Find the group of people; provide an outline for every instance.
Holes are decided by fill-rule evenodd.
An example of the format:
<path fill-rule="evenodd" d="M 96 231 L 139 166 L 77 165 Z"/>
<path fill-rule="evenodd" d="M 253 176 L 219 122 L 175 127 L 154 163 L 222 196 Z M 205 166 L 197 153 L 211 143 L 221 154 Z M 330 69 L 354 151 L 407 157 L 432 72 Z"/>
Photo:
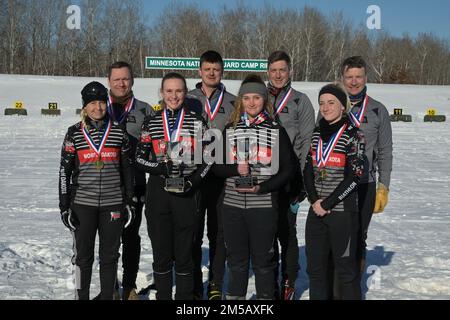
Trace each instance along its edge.
<path fill-rule="evenodd" d="M 219 53 L 207 50 L 200 58 L 199 81 L 194 90 L 188 91 L 185 78 L 178 73 L 170 72 L 163 77 L 160 90 L 161 101 L 152 107 L 134 97 L 132 67 L 126 62 L 116 62 L 110 66 L 108 74 L 109 91 L 99 82 L 88 83 L 81 92 L 83 104 L 80 122 L 69 128 L 62 145 L 59 187 L 61 219 L 73 234 L 76 295 L 77 299 L 89 299 L 96 233 L 99 233 L 100 299 L 119 299 L 117 272 L 120 246 L 122 242 L 122 299 L 138 299 L 136 284 L 141 249 L 139 233 L 144 203 L 148 234 L 152 244 L 154 284 L 157 299 L 170 300 L 173 296 L 172 288 L 175 282 L 175 299 L 245 300 L 247 292 L 250 264 L 254 273 L 257 299 L 294 299 L 299 263 L 296 214 L 305 197 L 311 204 L 306 223 L 305 242 L 311 299 L 361 299 L 360 281 L 364 269 L 367 232 L 372 213 L 383 211 L 387 203 L 392 162 L 392 135 L 388 112 L 382 104 L 367 95 L 367 67 L 362 57 L 351 57 L 342 62 L 342 82 L 323 86 L 318 95 L 320 110 L 316 121 L 313 107 L 308 97 L 291 86 L 292 65 L 289 55 L 282 51 L 275 51 L 268 58 L 268 85 L 257 75 L 249 75 L 242 81 L 237 97 L 228 92 L 222 82 L 224 63 Z M 209 242 L 209 271 L 206 297 L 204 291 L 202 265 L 202 245 L 205 223 Z M 224 278 L 227 264 L 228 280 L 225 293 Z"/>

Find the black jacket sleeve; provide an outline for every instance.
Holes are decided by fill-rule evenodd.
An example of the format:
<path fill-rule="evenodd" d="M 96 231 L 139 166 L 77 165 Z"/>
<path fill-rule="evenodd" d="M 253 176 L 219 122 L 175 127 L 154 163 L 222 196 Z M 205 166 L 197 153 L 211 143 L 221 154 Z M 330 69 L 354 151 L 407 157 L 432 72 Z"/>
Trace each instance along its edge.
<path fill-rule="evenodd" d="M 316 188 L 315 187 L 314 175 L 313 164 L 312 151 L 311 148 L 306 158 L 306 161 L 304 170 L 303 174 L 304 184 L 308 199 L 311 204 L 315 203 L 319 199 Z"/>
<path fill-rule="evenodd" d="M 134 183 L 133 164 L 133 160 L 130 156 L 131 149 L 128 135 L 124 130 L 121 151 L 121 156 L 120 161 L 123 183 L 125 191 L 125 197 L 130 198 L 134 197 Z"/>
<path fill-rule="evenodd" d="M 260 184 L 260 193 L 268 193 L 279 189 L 286 185 L 289 181 L 291 177 L 294 172 L 294 161 L 295 161 L 292 157 L 293 153 L 292 146 L 288 134 L 284 128 L 280 127 L 279 129 L 279 152 L 278 156 L 279 164 L 279 168 L 278 172 L 269 179 Z"/>
<path fill-rule="evenodd" d="M 152 117 L 146 117 L 142 126 L 140 138 L 136 148 L 136 168 L 144 172 L 150 173 L 152 175 L 163 175 L 167 174 L 167 167 L 165 163 L 161 163 L 156 161 L 156 156 L 153 150 L 152 143 L 152 139 L 150 135 L 149 128 L 150 122 L 152 119 Z"/>
<path fill-rule="evenodd" d="M 363 165 L 367 163 L 365 153 L 365 146 L 364 137 L 361 131 L 355 129 L 351 131 L 351 137 L 347 146 L 345 176 L 345 178 L 327 198 L 325 198 L 321 204 L 322 208 L 326 210 L 330 210 L 356 190 L 360 179 L 368 169 Z"/>
<path fill-rule="evenodd" d="M 227 160 L 228 156 L 229 156 L 228 151 L 226 148 L 226 141 L 227 135 L 226 133 L 230 126 L 226 126 L 222 133 L 221 142 L 223 153 L 222 152 L 223 157 L 221 162 L 219 163 L 215 162 L 212 168 L 212 173 L 218 177 L 220 178 L 224 178 L 224 179 L 236 176 L 239 176 L 238 167 L 238 165 L 233 163 L 234 164 L 227 164 Z"/>
<path fill-rule="evenodd" d="M 74 169 L 76 153 L 72 133 L 70 127 L 66 134 L 61 150 L 61 154 L 59 176 L 59 207 L 61 212 L 65 211 L 69 209 L 71 200 L 72 178 L 72 173 Z"/>
<path fill-rule="evenodd" d="M 203 178 L 205 178 L 208 173 L 214 164 L 210 163 L 206 163 L 205 160 L 203 153 L 208 143 L 204 141 L 201 141 L 203 142 L 198 144 L 202 149 L 202 162 L 194 172 L 190 175 L 189 175 L 188 179 L 192 184 L 193 188 L 199 186 Z M 202 135 L 201 135 L 203 138 L 203 135 L 207 129 L 207 124 L 205 120 L 200 116 L 202 115 L 197 115 L 198 124 L 199 123 L 201 123 L 201 126 L 197 129 L 201 130 Z"/>

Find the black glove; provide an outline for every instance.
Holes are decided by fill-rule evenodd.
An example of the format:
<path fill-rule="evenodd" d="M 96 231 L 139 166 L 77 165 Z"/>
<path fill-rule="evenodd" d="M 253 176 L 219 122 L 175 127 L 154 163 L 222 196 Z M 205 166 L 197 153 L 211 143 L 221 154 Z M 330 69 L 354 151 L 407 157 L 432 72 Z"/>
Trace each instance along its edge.
<path fill-rule="evenodd" d="M 193 184 L 190 178 L 188 176 L 186 179 L 185 177 L 184 186 L 184 193 L 186 193 L 190 191 L 193 187 Z"/>
<path fill-rule="evenodd" d="M 138 205 L 137 201 L 138 201 L 137 197 L 127 197 L 126 200 L 126 208 L 125 213 L 126 217 L 126 222 L 124 228 L 126 228 L 133 223 L 134 220 L 136 215 L 136 206 Z"/>
<path fill-rule="evenodd" d="M 173 163 L 170 159 L 169 161 L 164 162 L 159 165 L 161 168 L 161 174 L 166 177 L 169 177 L 171 175 L 173 168 Z"/>
<path fill-rule="evenodd" d="M 78 220 L 77 220 L 75 215 L 71 209 L 70 208 L 67 210 L 61 211 L 61 219 L 64 225 L 72 232 L 76 230 L 76 226 L 78 225 Z"/>

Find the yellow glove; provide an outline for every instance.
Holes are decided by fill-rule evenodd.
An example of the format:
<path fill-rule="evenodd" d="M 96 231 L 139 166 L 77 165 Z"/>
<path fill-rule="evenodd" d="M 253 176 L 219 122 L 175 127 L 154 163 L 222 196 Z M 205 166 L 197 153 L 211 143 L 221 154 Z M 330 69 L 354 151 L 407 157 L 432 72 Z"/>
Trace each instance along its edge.
<path fill-rule="evenodd" d="M 381 183 L 379 183 L 377 188 L 376 195 L 374 213 L 378 213 L 383 212 L 384 209 L 388 202 L 388 195 L 389 191 L 387 187 Z"/>

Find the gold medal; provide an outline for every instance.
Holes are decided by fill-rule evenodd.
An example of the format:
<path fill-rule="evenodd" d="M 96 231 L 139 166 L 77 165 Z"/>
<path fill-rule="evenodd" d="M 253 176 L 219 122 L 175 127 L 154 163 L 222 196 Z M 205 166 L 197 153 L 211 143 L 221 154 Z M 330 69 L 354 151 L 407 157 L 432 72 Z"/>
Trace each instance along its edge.
<path fill-rule="evenodd" d="M 101 170 L 102 170 L 104 166 L 104 162 L 100 160 L 102 159 L 100 157 L 95 163 L 96 169 L 100 171 Z"/>
<path fill-rule="evenodd" d="M 319 169 L 318 176 L 317 180 L 320 181 L 324 181 L 327 177 L 327 171 L 324 169 L 320 170 Z"/>

